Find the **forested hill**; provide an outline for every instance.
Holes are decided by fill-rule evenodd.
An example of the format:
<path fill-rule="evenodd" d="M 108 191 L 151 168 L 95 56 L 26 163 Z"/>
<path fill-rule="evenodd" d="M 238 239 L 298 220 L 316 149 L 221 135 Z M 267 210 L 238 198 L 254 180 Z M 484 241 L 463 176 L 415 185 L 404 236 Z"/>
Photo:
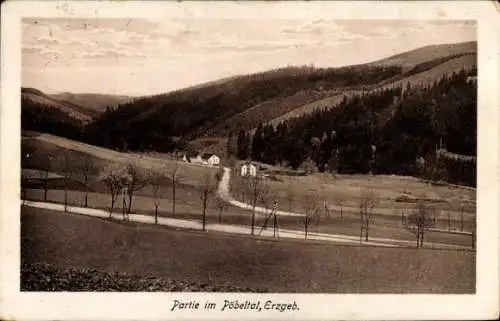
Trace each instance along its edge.
<path fill-rule="evenodd" d="M 368 64 L 336 68 L 317 68 L 309 66 L 283 68 L 255 74 L 228 78 L 165 94 L 121 101 L 121 98 L 99 97 L 110 103 L 101 113 L 91 109 L 97 105 L 84 100 L 92 96 L 74 96 L 66 94 L 53 97 L 32 89 L 22 89 L 23 128 L 74 138 L 96 145 L 117 150 L 157 151 L 164 152 L 185 148 L 194 141 L 211 141 L 225 151 L 227 137 L 236 135 L 241 130 L 247 135 L 272 123 L 279 138 L 285 125 L 300 128 L 292 119 L 299 117 L 298 124 L 306 124 L 312 128 L 322 128 L 322 133 L 311 133 L 312 137 L 323 139 L 323 131 L 340 131 L 339 138 L 344 136 L 366 142 L 367 137 L 359 134 L 371 122 L 370 145 L 375 145 L 380 152 L 377 165 L 386 162 L 380 157 L 404 159 L 383 169 L 379 166 L 370 168 L 379 172 L 410 173 L 410 160 L 417 154 L 422 157 L 441 135 L 450 153 L 475 155 L 475 125 L 465 126 L 457 115 L 475 119 L 475 113 L 468 109 L 475 101 L 469 90 L 468 105 L 454 91 L 448 92 L 442 89 L 455 86 L 453 82 L 463 78 L 463 74 L 474 75 L 476 66 L 476 42 L 468 43 L 427 46 Z M 446 117 L 432 116 L 432 135 L 399 132 L 394 128 L 413 128 L 407 117 L 416 117 L 422 127 L 429 115 L 403 113 L 399 110 L 418 108 L 410 103 L 419 96 L 419 108 L 427 108 L 439 102 L 441 106 L 428 109 L 435 111 L 445 110 Z M 295 141 L 304 145 L 291 147 L 289 151 L 282 151 L 270 158 L 271 153 L 265 152 L 268 162 L 286 163 L 293 167 L 299 166 L 309 151 L 310 137 L 301 137 Z M 345 172 L 366 172 L 365 158 L 354 157 L 345 163 L 339 163 L 339 170 Z M 367 152 L 367 146 L 355 141 L 354 145 L 347 139 L 346 148 L 339 150 L 346 155 L 354 155 L 360 151 Z M 412 146 L 412 139 L 423 150 L 408 152 L 396 148 L 399 143 Z M 330 155 L 323 155 L 324 160 L 314 159 L 318 167 L 323 169 Z M 302 147 L 307 153 L 294 154 Z M 464 151 L 458 138 L 465 140 Z M 428 92 L 443 92 L 443 97 Z M 456 88 L 473 88 L 458 84 Z M 84 119 L 74 115 L 88 115 Z M 290 137 L 298 137 L 294 131 Z M 389 106 L 387 101 L 395 100 Z M 330 119 L 328 124 L 323 119 Z"/>
<path fill-rule="evenodd" d="M 397 87 L 377 90 L 365 95 L 357 95 L 343 100 L 337 108 L 325 108 L 304 116 L 286 121 L 275 127 L 271 125 L 259 125 L 253 136 L 241 130 L 238 136 L 236 148 L 232 150 L 240 159 L 248 158 L 270 164 L 278 164 L 306 170 L 332 171 L 343 173 L 368 173 L 409 175 L 470 185 L 475 185 L 475 157 L 452 158 L 438 157 L 444 153 L 437 153 L 438 147 L 451 153 L 476 156 L 477 113 L 476 109 L 476 82 L 472 79 L 476 74 L 476 68 L 462 70 L 450 76 L 446 76 L 428 85 Z"/>
<path fill-rule="evenodd" d="M 310 67 L 291 67 L 237 78 L 224 82 L 159 96 L 149 97 L 121 105 L 116 109 L 103 114 L 95 123 L 88 127 L 89 141 L 95 144 L 121 147 L 126 146 L 133 149 L 160 148 L 166 137 L 182 137 L 189 140 L 206 134 L 215 135 L 213 129 L 224 124 L 220 131 L 241 128 L 236 122 L 226 122 L 231 118 L 250 109 L 255 106 L 270 101 L 278 102 L 272 108 L 276 116 L 286 112 L 292 106 L 280 102 L 295 98 L 299 106 L 330 90 L 337 90 L 341 88 L 374 84 L 399 74 L 401 68 L 397 66 L 354 66 L 352 67 L 321 69 Z M 119 137 L 125 141 L 115 141 Z"/>

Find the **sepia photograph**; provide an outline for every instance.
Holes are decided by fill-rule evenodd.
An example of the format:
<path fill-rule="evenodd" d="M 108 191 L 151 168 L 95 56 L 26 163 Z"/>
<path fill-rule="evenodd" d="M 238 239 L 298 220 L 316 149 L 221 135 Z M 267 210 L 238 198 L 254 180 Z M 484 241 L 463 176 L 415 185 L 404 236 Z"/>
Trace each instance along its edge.
<path fill-rule="evenodd" d="M 237 311 L 271 313 L 273 318 L 288 318 L 306 307 L 293 294 L 450 294 L 473 295 L 477 293 L 479 239 L 483 230 L 478 228 L 478 161 L 478 83 L 482 82 L 478 66 L 478 19 L 388 19 L 303 16 L 280 17 L 265 14 L 248 17 L 191 14 L 163 17 L 76 15 L 70 5 L 58 7 L 65 14 L 20 16 L 19 139 L 19 164 L 17 194 L 19 202 L 19 277 L 17 285 L 20 293 L 169 293 L 173 298 L 165 301 L 165 311 Z M 198 293 L 223 295 L 212 301 L 193 297 Z"/>

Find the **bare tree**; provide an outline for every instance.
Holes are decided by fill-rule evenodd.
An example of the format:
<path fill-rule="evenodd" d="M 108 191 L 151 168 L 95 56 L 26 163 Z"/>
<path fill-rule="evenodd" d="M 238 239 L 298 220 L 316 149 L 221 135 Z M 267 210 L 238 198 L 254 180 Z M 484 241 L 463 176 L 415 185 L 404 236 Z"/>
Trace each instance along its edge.
<path fill-rule="evenodd" d="M 42 187 L 44 192 L 43 200 L 47 202 L 47 197 L 49 186 L 48 187 L 50 173 L 54 169 L 55 165 L 54 163 L 55 159 L 52 155 L 47 157 L 41 156 L 36 159 L 36 167 L 38 170 L 38 174 L 39 178 L 42 183 Z"/>
<path fill-rule="evenodd" d="M 326 220 L 328 220 L 330 216 L 330 212 L 329 205 L 326 199 L 323 199 L 323 215 Z"/>
<path fill-rule="evenodd" d="M 58 167 L 62 173 L 63 174 L 64 190 L 64 210 L 67 211 L 68 199 L 68 179 L 70 175 L 69 158 L 69 150 L 64 150 L 62 155 L 56 158 L 56 160 Z"/>
<path fill-rule="evenodd" d="M 365 241 L 368 241 L 369 237 L 369 227 L 372 222 L 373 224 L 373 211 L 375 207 L 378 202 L 375 195 L 374 190 L 367 188 L 361 190 L 360 207 L 360 243 L 363 237 L 363 232 L 365 237 Z"/>
<path fill-rule="evenodd" d="M 228 206 L 228 205 L 224 200 L 219 197 L 217 197 L 216 200 L 216 206 L 218 210 L 218 223 L 221 224 L 222 222 L 222 214 L 224 211 Z"/>
<path fill-rule="evenodd" d="M 81 155 L 76 157 L 76 158 L 72 160 L 76 163 L 76 169 L 78 173 L 82 178 L 82 183 L 85 189 L 84 207 L 88 207 L 88 193 L 90 189 L 90 184 L 92 175 L 97 168 L 90 158 L 84 155 Z"/>
<path fill-rule="evenodd" d="M 313 218 L 318 216 L 319 212 L 317 208 L 316 199 L 311 195 L 306 195 L 306 197 L 304 201 L 305 207 L 305 215 L 303 219 L 305 235 L 305 239 L 307 239 L 309 227 L 311 225 L 312 221 Z"/>
<path fill-rule="evenodd" d="M 152 193 L 155 210 L 155 224 L 158 224 L 158 208 L 161 202 L 162 193 L 161 184 L 162 176 L 163 175 L 156 171 L 149 175 L 150 178 L 150 182 L 152 186 Z"/>
<path fill-rule="evenodd" d="M 343 216 L 343 212 L 344 200 L 339 198 L 335 199 L 335 204 L 340 207 L 340 217 L 342 220 Z"/>
<path fill-rule="evenodd" d="M 255 222 L 256 206 L 261 194 L 263 185 L 262 180 L 260 176 L 253 176 L 248 178 L 247 182 L 248 184 L 248 188 L 250 193 L 253 211 L 252 212 L 251 234 L 252 235 L 254 235 L 255 231 Z"/>
<path fill-rule="evenodd" d="M 474 217 L 472 218 L 471 231 L 471 240 L 472 244 L 471 244 L 473 249 L 475 249 L 476 245 L 476 234 L 477 234 L 476 230 L 477 228 L 476 217 Z"/>
<path fill-rule="evenodd" d="M 460 209 L 460 231 L 463 231 L 464 229 L 464 205 L 462 202 Z"/>
<path fill-rule="evenodd" d="M 206 211 L 208 204 L 210 196 L 212 195 L 215 190 L 215 187 L 212 181 L 212 178 L 207 172 L 204 176 L 203 180 L 200 185 L 199 188 L 200 199 L 202 204 L 202 227 L 203 231 L 206 231 Z"/>
<path fill-rule="evenodd" d="M 407 216 L 406 220 L 404 225 L 406 229 L 412 232 L 416 237 L 416 242 L 417 248 L 423 247 L 424 237 L 425 231 L 435 226 L 436 218 L 436 209 L 423 201 L 419 201 L 416 208 L 413 213 Z"/>
<path fill-rule="evenodd" d="M 23 143 L 21 146 L 21 169 L 31 169 L 36 158 L 37 150 L 34 146 L 28 143 Z M 23 204 L 27 197 L 27 189 L 31 180 L 30 179 L 29 177 L 25 179 L 22 179 L 21 184 L 21 190 L 22 194 Z"/>
<path fill-rule="evenodd" d="M 109 192 L 111 197 L 110 212 L 110 217 L 111 217 L 118 197 L 122 188 L 126 186 L 128 179 L 126 171 L 123 167 L 115 164 L 112 164 L 102 170 L 99 176 L 106 186 Z"/>
<path fill-rule="evenodd" d="M 288 204 L 288 211 L 291 212 L 292 212 L 293 207 L 294 194 L 292 189 L 290 188 L 289 188 L 286 193 Z"/>
<path fill-rule="evenodd" d="M 149 180 L 146 173 L 139 168 L 136 164 L 130 163 L 125 167 L 128 175 L 129 180 L 128 178 L 126 186 L 126 191 L 128 198 L 128 203 L 126 213 L 129 214 L 131 213 L 131 208 L 132 204 L 133 194 L 137 191 L 143 188 L 147 185 Z"/>
<path fill-rule="evenodd" d="M 175 217 L 176 211 L 176 192 L 177 186 L 180 182 L 181 181 L 181 177 L 179 173 L 179 167 L 176 163 L 172 168 L 170 174 L 171 178 L 172 192 L 172 213 L 173 217 Z"/>
<path fill-rule="evenodd" d="M 259 236 L 265 228 L 266 229 L 268 224 L 271 219 L 273 220 L 273 235 L 275 238 L 278 234 L 278 221 L 276 213 L 278 205 L 276 194 L 272 192 L 268 185 L 264 184 L 263 183 L 259 197 L 259 202 L 265 210 L 266 216 L 262 227 L 259 233 Z"/>
<path fill-rule="evenodd" d="M 263 183 L 260 188 L 259 198 L 258 202 L 261 204 L 265 211 L 266 215 L 268 215 L 271 213 L 274 203 L 275 205 L 276 200 L 276 196 L 271 190 L 268 185 L 267 185 Z"/>

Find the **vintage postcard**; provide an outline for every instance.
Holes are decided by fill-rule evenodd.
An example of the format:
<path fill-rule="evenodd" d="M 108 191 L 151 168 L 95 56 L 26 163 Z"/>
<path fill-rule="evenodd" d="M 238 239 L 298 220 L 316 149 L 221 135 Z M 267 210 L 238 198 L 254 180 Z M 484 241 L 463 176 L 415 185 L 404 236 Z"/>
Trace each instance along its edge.
<path fill-rule="evenodd" d="M 492 2 L 284 2 L 8 1 L 2 4 L 1 197 L 0 318 L 22 320 L 147 320 L 269 319 L 274 320 L 379 320 L 496 319 L 499 315 L 499 118 L 499 16 Z"/>

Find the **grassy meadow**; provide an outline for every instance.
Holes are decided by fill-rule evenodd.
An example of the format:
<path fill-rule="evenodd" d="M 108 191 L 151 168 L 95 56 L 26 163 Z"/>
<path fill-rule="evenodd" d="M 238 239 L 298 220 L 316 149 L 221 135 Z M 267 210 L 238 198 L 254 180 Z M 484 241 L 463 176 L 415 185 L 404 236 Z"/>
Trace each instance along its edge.
<path fill-rule="evenodd" d="M 409 215 L 416 207 L 415 200 L 424 199 L 430 202 L 437 210 L 437 224 L 439 228 L 448 229 L 460 229 L 460 221 L 463 217 L 463 228 L 470 231 L 476 214 L 476 190 L 471 188 L 444 184 L 432 184 L 415 178 L 384 175 L 371 176 L 367 175 L 335 175 L 320 173 L 304 175 L 290 171 L 284 171 L 277 167 L 266 165 L 262 172 L 266 177 L 263 182 L 269 189 L 270 195 L 277 200 L 279 209 L 285 211 L 304 213 L 312 201 L 321 212 L 329 211 L 332 216 L 340 216 L 341 210 L 343 217 L 354 219 L 359 218 L 359 207 L 362 189 L 372 189 L 377 202 L 374 211 L 375 224 L 395 226 L 400 224 L 402 215 Z M 249 202 L 252 194 L 248 188 L 248 183 L 246 179 L 233 174 L 230 186 L 233 197 L 243 201 Z"/>
<path fill-rule="evenodd" d="M 96 269 L 111 273 L 122 272 L 135 275 L 165 277 L 193 282 L 227 285 L 265 289 L 270 292 L 337 293 L 475 293 L 475 253 L 469 251 L 364 247 L 308 243 L 298 240 L 284 241 L 189 231 L 180 231 L 162 227 L 132 223 L 123 223 L 69 214 L 64 215 L 46 210 L 23 207 L 21 214 L 21 264 L 42 263 L 66 267 Z"/>

